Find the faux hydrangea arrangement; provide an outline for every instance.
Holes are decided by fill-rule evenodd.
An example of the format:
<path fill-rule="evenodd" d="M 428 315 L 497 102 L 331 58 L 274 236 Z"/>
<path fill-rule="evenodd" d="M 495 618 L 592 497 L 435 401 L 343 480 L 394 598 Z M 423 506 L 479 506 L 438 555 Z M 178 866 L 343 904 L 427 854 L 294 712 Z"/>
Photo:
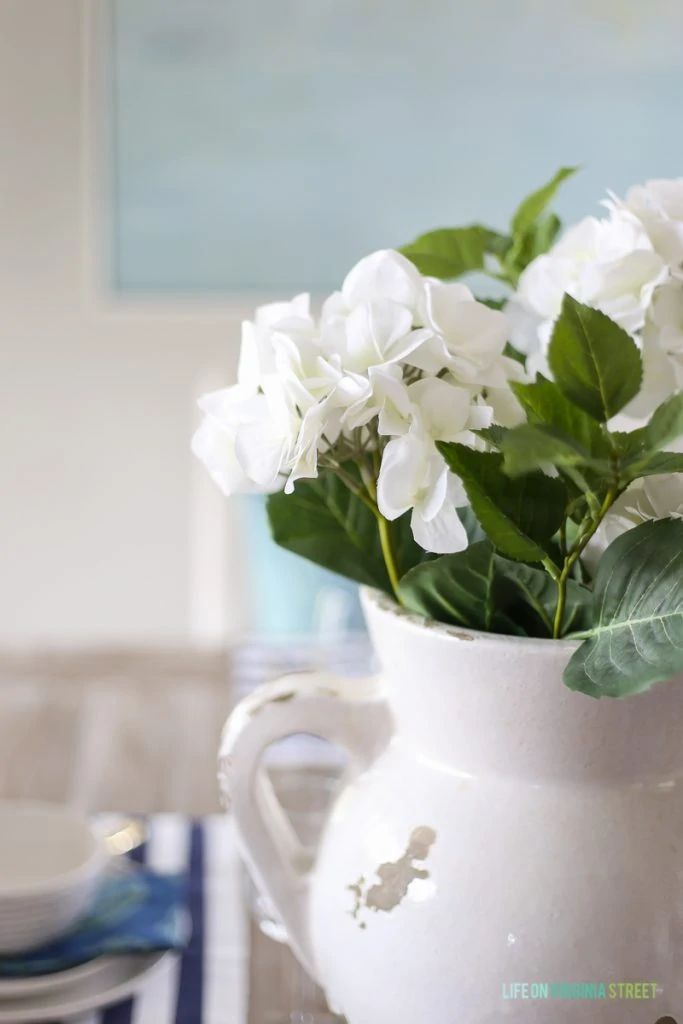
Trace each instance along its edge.
<path fill-rule="evenodd" d="M 683 671 L 683 481 L 683 455 L 674 450 L 683 430 L 683 181 L 655 181 L 604 201 L 603 217 L 588 217 L 562 234 L 559 219 L 547 210 L 558 188 L 574 169 L 564 169 L 520 205 L 506 234 L 479 225 L 430 231 L 399 251 L 379 251 L 360 261 L 314 317 L 307 294 L 260 308 L 243 329 L 238 383 L 199 401 L 205 417 L 192 445 L 224 492 L 266 491 L 272 534 L 279 544 L 351 579 L 386 591 L 407 609 L 446 623 L 497 633 L 582 640 L 564 672 L 567 686 L 593 696 L 626 697 Z M 476 271 L 507 286 L 506 300 L 477 299 L 459 278 Z"/>

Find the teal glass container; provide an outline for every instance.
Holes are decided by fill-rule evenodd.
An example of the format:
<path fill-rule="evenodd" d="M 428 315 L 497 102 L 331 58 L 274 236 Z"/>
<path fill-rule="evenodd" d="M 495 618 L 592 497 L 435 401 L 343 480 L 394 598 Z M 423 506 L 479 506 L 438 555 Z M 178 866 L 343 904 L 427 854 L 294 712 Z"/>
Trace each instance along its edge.
<path fill-rule="evenodd" d="M 240 498 L 242 530 L 245 540 L 251 631 L 267 636 L 284 636 L 291 635 L 333 637 L 348 632 L 357 632 L 364 629 L 357 585 L 279 547 L 272 539 L 268 523 L 264 497 L 259 495 Z"/>

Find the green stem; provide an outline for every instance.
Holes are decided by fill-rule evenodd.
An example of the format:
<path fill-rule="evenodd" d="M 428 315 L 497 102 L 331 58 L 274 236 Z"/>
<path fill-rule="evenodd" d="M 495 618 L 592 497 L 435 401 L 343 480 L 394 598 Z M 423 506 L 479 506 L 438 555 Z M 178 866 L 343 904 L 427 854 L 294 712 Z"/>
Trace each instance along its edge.
<path fill-rule="evenodd" d="M 572 548 L 565 558 L 564 565 L 557 581 L 558 591 L 558 598 L 553 628 L 553 638 L 557 639 L 561 637 L 566 600 L 567 582 L 573 567 L 596 532 L 607 512 L 618 496 L 619 492 L 617 487 L 612 487 L 607 493 L 596 517 L 591 520 L 585 532 L 577 538 Z"/>
<path fill-rule="evenodd" d="M 344 484 L 352 494 L 360 500 L 373 514 L 377 520 L 381 549 L 394 597 L 400 602 L 398 591 L 398 585 L 400 578 L 391 536 L 390 523 L 383 517 L 378 508 L 376 500 L 376 487 L 375 482 L 367 472 L 367 466 L 361 463 L 359 467 L 365 486 L 364 490 L 339 464 L 329 460 L 327 466 Z"/>
<path fill-rule="evenodd" d="M 558 582 L 560 577 L 560 569 L 555 564 L 550 557 L 546 557 L 542 562 L 544 567 L 552 579 L 556 582 Z"/>
<path fill-rule="evenodd" d="M 391 533 L 391 524 L 381 513 L 376 505 L 376 513 L 380 543 L 383 557 L 395 599 L 399 604 L 401 603 L 398 591 L 398 587 L 400 579 Z M 376 503 L 376 482 L 379 476 L 381 460 L 379 450 L 372 453 L 372 467 L 373 473 L 372 478 L 367 479 L 366 485 Z"/>
<path fill-rule="evenodd" d="M 359 500 L 376 516 L 379 514 L 376 503 L 353 479 L 353 478 L 337 465 L 328 465 L 330 469 Z"/>
<path fill-rule="evenodd" d="M 559 537 L 559 541 L 560 549 L 563 559 L 567 556 L 567 523 L 565 519 L 560 526 Z"/>
<path fill-rule="evenodd" d="M 563 620 L 566 602 L 566 584 L 567 578 L 563 571 L 558 582 L 558 597 L 553 626 L 553 638 L 557 639 L 561 637 L 562 627 Z"/>
<path fill-rule="evenodd" d="M 600 512 L 600 507 L 594 494 L 590 486 L 581 472 L 575 467 L 564 467 L 563 471 L 568 478 L 583 492 L 583 498 L 588 506 L 590 513 L 594 516 L 599 516 Z"/>
<path fill-rule="evenodd" d="M 390 523 L 378 512 L 377 520 L 381 547 L 385 563 L 394 595 L 397 601 L 401 603 L 398 591 L 398 587 L 400 579 L 400 575 L 397 568 L 395 555 L 391 535 Z"/>

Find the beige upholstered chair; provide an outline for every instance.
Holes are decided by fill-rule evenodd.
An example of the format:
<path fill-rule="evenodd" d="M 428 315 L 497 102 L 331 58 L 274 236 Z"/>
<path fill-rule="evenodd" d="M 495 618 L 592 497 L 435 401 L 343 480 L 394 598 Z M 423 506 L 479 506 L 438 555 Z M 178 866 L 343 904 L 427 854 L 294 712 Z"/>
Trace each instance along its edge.
<path fill-rule="evenodd" d="M 200 816 L 218 809 L 215 761 L 220 729 L 230 706 L 228 659 L 224 652 L 177 650 L 54 652 L 18 655 L 0 652 L 0 797 L 22 797 L 73 802 L 87 811 L 109 810 L 136 813 L 171 810 Z"/>

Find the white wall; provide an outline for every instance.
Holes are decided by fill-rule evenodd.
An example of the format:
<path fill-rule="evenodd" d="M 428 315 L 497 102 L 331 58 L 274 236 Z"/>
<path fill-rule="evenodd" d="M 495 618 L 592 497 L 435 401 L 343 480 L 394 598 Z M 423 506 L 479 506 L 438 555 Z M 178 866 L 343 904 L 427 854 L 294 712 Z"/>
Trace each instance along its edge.
<path fill-rule="evenodd" d="M 234 368 L 239 310 L 118 308 L 97 295 L 90 280 L 102 239 L 91 240 L 90 179 L 90 115 L 93 99 L 85 70 L 89 0 L 0 0 L 0 643 L 25 645 L 184 640 L 188 637 L 214 639 L 241 624 L 239 544 L 228 507 L 193 463 L 188 448 L 194 418 L 192 396 L 201 385 L 228 379 Z"/>

